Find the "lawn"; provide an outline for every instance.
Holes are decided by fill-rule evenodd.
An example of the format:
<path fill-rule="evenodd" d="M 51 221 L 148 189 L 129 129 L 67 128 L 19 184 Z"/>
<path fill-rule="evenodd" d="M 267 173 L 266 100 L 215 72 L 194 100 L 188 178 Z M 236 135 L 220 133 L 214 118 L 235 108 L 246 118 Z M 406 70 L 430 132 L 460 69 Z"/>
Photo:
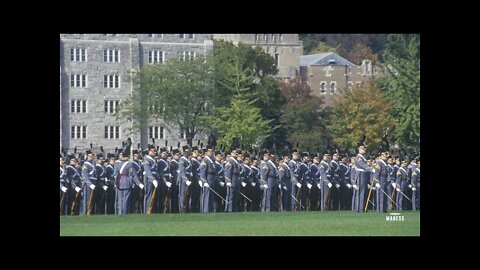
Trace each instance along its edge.
<path fill-rule="evenodd" d="M 387 221 L 386 217 L 390 214 L 373 212 L 360 213 L 348 211 L 334 211 L 332 212 L 271 212 L 267 213 L 257 212 L 227 213 L 155 214 L 150 215 L 136 214 L 117 216 L 113 215 L 105 216 L 60 216 L 60 236 L 66 236 L 420 236 L 420 211 L 402 211 L 403 220 Z"/>

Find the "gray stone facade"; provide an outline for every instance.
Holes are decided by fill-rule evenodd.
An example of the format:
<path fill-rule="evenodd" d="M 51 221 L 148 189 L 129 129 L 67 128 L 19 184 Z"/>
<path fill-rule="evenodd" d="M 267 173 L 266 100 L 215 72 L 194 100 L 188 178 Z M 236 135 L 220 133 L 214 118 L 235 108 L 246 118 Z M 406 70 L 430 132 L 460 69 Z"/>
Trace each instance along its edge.
<path fill-rule="evenodd" d="M 180 58 L 204 53 L 213 48 L 212 35 L 208 34 L 60 34 L 60 149 L 71 153 L 75 147 L 80 151 L 90 148 L 90 142 L 96 151 L 102 146 L 106 152 L 112 152 L 117 147 L 121 147 L 123 142 L 130 136 L 135 147 L 140 141 L 143 149 L 150 142 L 150 128 L 140 132 L 130 131 L 133 123 L 117 121 L 111 112 L 118 102 L 127 99 L 133 90 L 133 85 L 127 81 L 127 72 L 132 68 L 140 68 L 152 62 L 163 62 L 173 58 Z M 156 145 L 164 145 L 166 140 L 176 148 L 177 143 L 186 144 L 186 139 L 180 138 L 180 132 L 178 127 L 168 126 L 160 122 L 150 122 L 149 127 L 163 127 L 163 138 L 160 138 L 160 129 L 154 129 L 157 136 Z M 207 140 L 205 135 L 197 135 L 195 139 Z"/>
<path fill-rule="evenodd" d="M 276 61 L 277 66 L 279 70 L 277 77 L 284 79 L 291 79 L 299 75 L 299 60 L 301 55 L 303 55 L 303 46 L 302 41 L 299 40 L 298 34 L 214 34 L 212 38 L 221 40 L 232 41 L 232 43 L 237 44 L 240 42 L 254 46 L 260 46 L 265 52 L 270 54 Z"/>

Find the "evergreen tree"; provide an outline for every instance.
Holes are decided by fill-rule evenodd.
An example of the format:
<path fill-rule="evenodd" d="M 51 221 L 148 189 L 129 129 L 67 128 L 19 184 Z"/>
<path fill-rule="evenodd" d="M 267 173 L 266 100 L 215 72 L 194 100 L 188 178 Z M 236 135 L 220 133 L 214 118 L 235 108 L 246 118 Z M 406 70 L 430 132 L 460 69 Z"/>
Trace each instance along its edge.
<path fill-rule="evenodd" d="M 400 147 L 405 149 L 410 157 L 413 152 L 419 152 L 420 148 L 420 39 L 419 35 L 413 34 L 396 34 L 394 35 L 389 35 L 384 57 L 386 71 L 386 75 L 379 81 L 380 88 L 385 90 L 387 98 L 392 105 L 392 110 L 391 117 L 394 119 L 396 127 L 394 133 L 395 138 Z"/>

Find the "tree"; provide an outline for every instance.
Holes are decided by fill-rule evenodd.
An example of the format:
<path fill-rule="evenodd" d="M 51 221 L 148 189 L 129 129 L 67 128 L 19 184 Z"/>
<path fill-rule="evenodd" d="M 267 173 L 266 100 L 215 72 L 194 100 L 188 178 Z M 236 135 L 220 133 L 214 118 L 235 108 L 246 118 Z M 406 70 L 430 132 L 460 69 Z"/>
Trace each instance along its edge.
<path fill-rule="evenodd" d="M 363 87 L 355 87 L 351 90 L 345 90 L 342 96 L 334 103 L 332 111 L 332 123 L 330 127 L 332 134 L 334 134 L 334 141 L 340 148 L 355 149 L 364 135 L 366 139 L 367 150 L 372 151 L 376 150 L 381 141 L 382 137 L 387 129 L 392 129 L 394 125 L 393 121 L 389 118 L 390 109 L 390 105 L 381 91 L 375 85 L 373 81 Z"/>
<path fill-rule="evenodd" d="M 321 42 L 330 47 L 336 48 L 336 53 L 347 58 L 347 59 L 351 60 L 348 55 L 354 53 L 356 49 L 356 44 L 363 44 L 367 47 L 371 49 L 372 53 L 376 55 L 382 55 L 385 46 L 387 35 L 385 34 L 300 34 L 299 37 L 303 41 L 304 49 L 305 54 L 311 54 L 314 49 Z"/>
<path fill-rule="evenodd" d="M 236 46 L 231 42 L 220 40 L 214 40 L 215 67 L 215 73 L 217 91 L 221 93 L 221 107 L 228 107 L 232 105 L 232 100 L 236 94 L 238 98 L 242 98 L 247 100 L 249 105 L 259 109 L 263 119 L 270 120 L 270 128 L 277 130 L 281 113 L 281 108 L 285 101 L 279 91 L 277 81 L 273 78 L 278 72 L 274 58 L 259 47 L 252 48 L 251 45 L 240 43 Z M 282 133 L 275 132 L 272 136 L 266 139 L 264 143 L 271 145 L 273 142 L 281 144 L 283 140 Z"/>
<path fill-rule="evenodd" d="M 232 49 L 228 62 L 218 62 L 218 72 L 224 75 L 218 77 L 218 83 L 223 92 L 227 92 L 232 95 L 229 106 L 219 107 L 214 115 L 206 118 L 210 123 L 218 137 L 218 143 L 225 145 L 231 145 L 234 138 L 242 145 L 252 145 L 261 143 L 265 138 L 271 134 L 274 129 L 270 124 L 272 120 L 265 119 L 262 115 L 260 109 L 256 105 L 264 92 L 268 91 L 269 89 L 262 91 L 252 91 L 255 82 L 259 77 L 254 68 L 249 65 L 245 65 L 244 51 Z"/>
<path fill-rule="evenodd" d="M 287 101 L 282 118 L 287 130 L 289 141 L 295 145 L 298 141 L 300 149 L 305 150 L 308 148 L 314 149 L 317 147 L 326 147 L 328 143 L 328 132 L 321 116 L 321 104 L 323 103 L 323 99 L 319 97 L 311 95 L 311 88 L 297 77 L 287 82 L 279 82 L 279 87 L 282 94 Z"/>
<path fill-rule="evenodd" d="M 255 100 L 254 106 L 262 109 L 262 114 L 264 117 L 271 118 L 279 115 L 280 108 L 284 101 L 281 98 L 276 81 L 272 77 L 279 73 L 273 57 L 258 47 L 253 48 L 249 45 L 241 43 L 236 46 L 231 42 L 220 40 L 214 40 L 215 74 L 216 87 L 218 88 L 219 93 L 222 93 L 222 101 L 224 106 L 229 106 L 231 97 L 236 94 L 236 89 L 241 88 L 248 89 L 242 94 L 249 95 L 248 100 Z M 240 75 L 239 70 L 244 71 L 242 81 L 235 77 Z"/>
<path fill-rule="evenodd" d="M 144 66 L 140 71 L 132 71 L 131 79 L 137 86 L 130 98 L 123 103 L 117 116 L 121 118 L 132 120 L 139 120 L 140 125 L 136 124 L 136 126 L 144 126 L 149 119 L 158 119 L 170 124 L 176 125 L 185 131 L 188 143 L 191 144 L 195 135 L 203 130 L 208 126 L 203 117 L 212 113 L 217 102 L 216 98 L 219 96 L 215 90 L 213 82 L 213 68 L 212 57 L 200 55 L 194 59 L 183 61 L 175 59 L 171 59 L 167 63 Z"/>
<path fill-rule="evenodd" d="M 239 145 L 251 146 L 254 145 L 260 145 L 263 140 L 270 135 L 273 131 L 269 124 L 272 120 L 266 120 L 261 116 L 260 109 L 253 106 L 245 99 L 235 98 L 231 100 L 231 107 L 218 108 L 218 115 L 215 117 L 209 117 L 212 126 L 217 132 L 219 136 L 217 143 L 227 146 L 231 146 L 234 139 L 238 140 Z"/>
<path fill-rule="evenodd" d="M 348 52 L 344 55 L 347 59 L 356 64 L 359 65 L 361 64 L 363 60 L 367 59 L 372 61 L 373 64 L 377 64 L 376 63 L 378 59 L 377 55 L 373 53 L 371 49 L 366 44 L 362 43 L 356 43 L 352 49 L 352 50 Z"/>
<path fill-rule="evenodd" d="M 327 45 L 327 44 L 323 42 L 319 42 L 317 46 L 306 54 L 316 54 L 320 53 L 331 52 L 338 53 L 338 47 L 339 49 L 340 45 L 335 46 L 337 47 Z"/>
<path fill-rule="evenodd" d="M 420 150 L 420 39 L 419 35 L 413 34 L 397 34 L 388 36 L 387 45 L 385 50 L 384 59 L 386 70 L 385 76 L 380 80 L 379 85 L 381 89 L 385 90 L 387 98 L 392 105 L 392 111 L 391 115 L 395 122 L 396 126 L 394 134 L 397 143 L 406 150 L 409 155 Z"/>

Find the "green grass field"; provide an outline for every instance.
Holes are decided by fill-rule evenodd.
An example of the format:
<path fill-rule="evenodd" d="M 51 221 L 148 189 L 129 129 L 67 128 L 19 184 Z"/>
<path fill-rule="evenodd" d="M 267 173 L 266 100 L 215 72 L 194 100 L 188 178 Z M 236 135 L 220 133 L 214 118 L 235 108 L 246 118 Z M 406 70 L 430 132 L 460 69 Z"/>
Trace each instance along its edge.
<path fill-rule="evenodd" d="M 360 213 L 348 211 L 336 211 L 332 212 L 275 212 L 265 213 L 257 212 L 235 213 L 208 213 L 186 214 L 157 214 L 151 215 L 135 214 L 119 216 L 60 216 L 60 236 L 66 236 L 420 236 L 420 212 L 404 211 L 400 214 L 405 217 L 403 221 L 386 221 L 387 213 L 378 213 L 374 212 Z"/>

